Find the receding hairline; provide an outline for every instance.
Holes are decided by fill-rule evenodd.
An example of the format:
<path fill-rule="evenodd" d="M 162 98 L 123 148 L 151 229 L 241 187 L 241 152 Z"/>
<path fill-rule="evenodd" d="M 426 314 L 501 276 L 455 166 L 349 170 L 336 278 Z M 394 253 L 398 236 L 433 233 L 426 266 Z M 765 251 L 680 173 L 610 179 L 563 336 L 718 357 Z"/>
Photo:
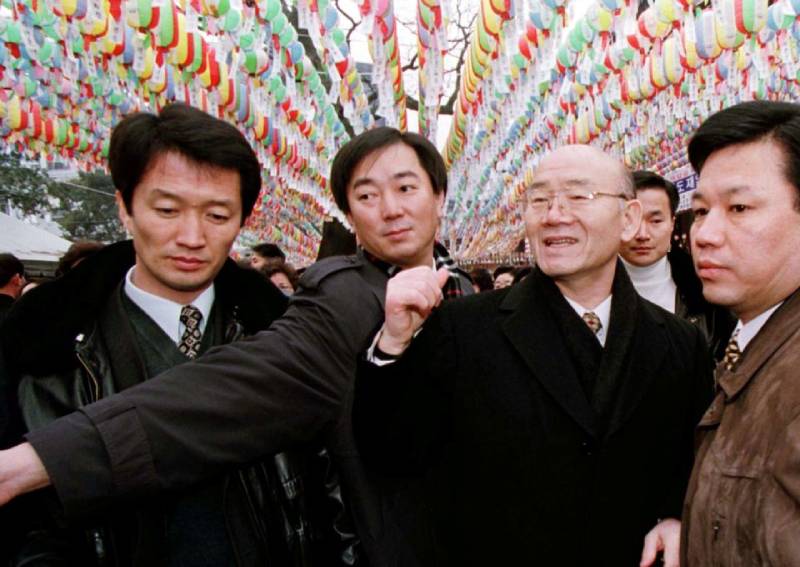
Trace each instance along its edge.
<path fill-rule="evenodd" d="M 626 197 L 631 198 L 635 198 L 632 175 L 631 173 L 622 161 L 593 146 L 584 144 L 571 144 L 556 149 L 542 157 L 534 173 L 534 179 L 538 170 L 549 161 L 563 155 L 572 155 L 581 156 L 583 153 L 587 159 L 597 159 L 614 171 L 619 181 L 619 185 Z M 591 176 L 581 171 L 575 173 L 574 180 L 576 182 L 591 181 Z"/>

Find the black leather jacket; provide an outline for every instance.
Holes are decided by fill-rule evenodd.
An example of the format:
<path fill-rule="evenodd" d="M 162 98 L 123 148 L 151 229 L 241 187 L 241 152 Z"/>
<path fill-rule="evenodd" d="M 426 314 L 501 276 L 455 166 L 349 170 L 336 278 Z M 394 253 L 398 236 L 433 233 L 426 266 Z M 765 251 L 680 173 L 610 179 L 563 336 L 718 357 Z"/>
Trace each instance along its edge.
<path fill-rule="evenodd" d="M 7 356 L 12 373 L 19 378 L 19 402 L 28 428 L 40 428 L 56 418 L 134 384 L 138 373 L 135 368 L 120 368 L 120 346 L 131 341 L 123 335 L 126 324 L 120 309 L 114 309 L 114 293 L 133 259 L 130 243 L 121 243 L 108 248 L 66 281 L 58 280 L 47 285 L 20 309 L 30 311 L 20 320 L 35 321 L 42 309 L 59 307 L 51 302 L 80 291 L 82 284 L 89 296 L 72 297 L 77 305 L 63 307 L 64 317 L 44 326 L 39 318 L 39 357 L 48 351 L 56 354 L 54 360 L 37 360 L 36 348 Z M 324 450 L 304 449 L 271 456 L 227 474 L 222 483 L 225 522 L 238 566 L 273 565 L 299 567 L 342 564 L 341 540 L 334 534 L 333 515 L 341 513 L 338 487 Z M 12 565 L 164 565 L 165 518 L 158 502 L 136 503 L 106 515 L 65 521 L 52 499 L 40 495 L 38 506 L 46 506 L 50 511 L 40 515 L 20 545 Z M 217 298 L 224 316 L 224 342 L 232 342 L 266 327 L 285 310 L 286 300 L 280 292 L 255 272 L 245 271 L 228 262 L 216 280 Z M 72 356 L 63 359 L 65 336 L 80 329 L 71 345 Z M 109 289 L 96 279 L 118 283 Z M 106 292 L 98 296 L 98 284 Z M 71 320 L 70 313 L 83 321 Z"/>

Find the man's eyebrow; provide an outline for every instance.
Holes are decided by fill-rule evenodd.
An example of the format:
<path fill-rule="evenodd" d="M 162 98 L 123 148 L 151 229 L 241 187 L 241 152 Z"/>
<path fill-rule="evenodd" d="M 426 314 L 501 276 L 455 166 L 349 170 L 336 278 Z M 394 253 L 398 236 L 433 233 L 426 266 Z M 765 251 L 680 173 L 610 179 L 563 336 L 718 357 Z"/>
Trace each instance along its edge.
<path fill-rule="evenodd" d="M 167 198 L 182 202 L 184 199 L 177 194 L 161 188 L 153 188 L 151 195 L 155 198 Z M 232 207 L 235 203 L 229 199 L 212 199 L 205 202 L 203 205 Z"/>
<path fill-rule="evenodd" d="M 353 181 L 352 189 L 354 190 L 362 186 L 367 185 L 375 185 L 376 181 L 370 177 L 362 177 Z M 419 180 L 420 176 L 415 172 L 410 170 L 398 172 L 392 175 L 392 179 L 396 180 L 401 179 L 408 177 L 412 177 Z"/>
<path fill-rule="evenodd" d="M 410 171 L 403 171 L 396 173 L 391 177 L 394 179 L 398 179 L 406 177 L 410 177 L 419 178 L 419 176 L 416 172 L 412 171 L 408 170 Z"/>
<path fill-rule="evenodd" d="M 727 188 L 721 191 L 721 195 L 725 197 L 729 197 L 736 194 L 741 193 L 745 193 L 751 191 L 751 187 L 747 186 L 740 185 Z M 691 199 L 693 201 L 704 199 L 706 198 L 700 189 L 696 189 L 693 193 Z"/>
<path fill-rule="evenodd" d="M 592 181 L 587 178 L 571 178 L 562 183 L 563 186 L 568 188 L 577 187 L 586 187 L 592 185 Z M 529 189 L 540 189 L 549 185 L 549 183 L 540 181 L 535 181 L 528 186 Z"/>

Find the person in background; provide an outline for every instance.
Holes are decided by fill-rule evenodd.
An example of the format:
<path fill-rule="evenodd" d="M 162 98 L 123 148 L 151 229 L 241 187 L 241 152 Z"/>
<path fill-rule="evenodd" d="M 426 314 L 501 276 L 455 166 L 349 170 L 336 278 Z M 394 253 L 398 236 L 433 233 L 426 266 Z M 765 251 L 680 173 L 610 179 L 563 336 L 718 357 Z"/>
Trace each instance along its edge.
<path fill-rule="evenodd" d="M 67 251 L 59 260 L 55 273 L 56 277 L 63 275 L 73 268 L 80 264 L 84 259 L 92 255 L 105 247 L 105 243 L 94 241 L 77 241 L 70 246 Z"/>
<path fill-rule="evenodd" d="M 250 266 L 255 269 L 259 269 L 269 262 L 277 260 L 278 261 L 285 262 L 286 258 L 285 253 L 276 244 L 264 242 L 256 245 L 252 247 L 252 253 L 249 259 Z"/>
<path fill-rule="evenodd" d="M 15 255 L 8 253 L 2 253 L 0 256 L 0 324 L 1 324 L 7 312 L 19 297 L 26 283 L 25 268 L 22 262 Z"/>
<path fill-rule="evenodd" d="M 272 283 L 286 295 L 290 296 L 294 293 L 297 286 L 297 276 L 295 270 L 287 263 L 279 261 L 273 261 L 267 263 L 258 270 L 269 278 Z"/>
<path fill-rule="evenodd" d="M 514 279 L 514 268 L 510 266 L 500 266 L 493 271 L 493 281 L 494 279 L 493 288 L 496 289 L 501 289 L 512 286 Z"/>
<path fill-rule="evenodd" d="M 471 270 L 469 275 L 473 282 L 473 286 L 476 293 L 487 291 L 494 289 L 494 282 L 491 274 L 486 268 L 477 268 L 472 270 Z"/>
<path fill-rule="evenodd" d="M 649 171 L 635 171 L 633 175 L 636 197 L 642 203 L 643 215 L 641 224 L 633 240 L 621 243 L 620 252 L 625 267 L 638 293 L 646 299 L 698 326 L 704 333 L 716 358 L 720 358 L 735 321 L 726 309 L 708 303 L 703 297 L 701 283 L 695 272 L 690 255 L 678 246 L 672 246 L 672 238 L 679 198 L 675 185 L 659 175 Z"/>

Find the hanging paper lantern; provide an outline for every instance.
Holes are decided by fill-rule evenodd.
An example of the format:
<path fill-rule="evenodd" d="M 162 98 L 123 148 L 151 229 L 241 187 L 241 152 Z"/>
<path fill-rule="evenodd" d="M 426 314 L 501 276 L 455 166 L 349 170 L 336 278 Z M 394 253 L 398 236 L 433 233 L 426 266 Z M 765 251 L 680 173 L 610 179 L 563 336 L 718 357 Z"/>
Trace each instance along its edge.
<path fill-rule="evenodd" d="M 674 85 L 679 83 L 683 80 L 684 70 L 681 61 L 679 45 L 679 40 L 674 34 L 665 40 L 662 46 L 662 57 L 664 74 L 669 82 Z"/>
<path fill-rule="evenodd" d="M 709 11 L 704 11 L 695 20 L 695 44 L 698 56 L 706 60 L 716 58 L 721 52 L 721 48 L 717 40 L 716 21 L 714 13 Z"/>
<path fill-rule="evenodd" d="M 768 8 L 768 0 L 734 0 L 736 24 L 737 29 L 740 33 L 747 34 L 757 33 L 766 25 Z"/>
<path fill-rule="evenodd" d="M 792 26 L 796 18 L 795 14 L 790 13 L 783 2 L 777 2 L 768 7 L 767 13 L 767 24 L 770 29 L 776 32 L 782 30 L 787 29 Z"/>
<path fill-rule="evenodd" d="M 606 32 L 611 29 L 613 22 L 613 13 L 600 4 L 591 4 L 586 12 L 585 19 L 589 26 L 596 32 Z"/>
<path fill-rule="evenodd" d="M 734 0 L 722 0 L 716 4 L 715 12 L 717 21 L 716 26 L 717 43 L 724 49 L 731 49 L 740 45 L 744 40 L 744 36 L 737 30 L 736 17 L 736 10 Z"/>
<path fill-rule="evenodd" d="M 655 11 L 658 21 L 670 25 L 680 20 L 682 16 L 683 6 L 679 5 L 676 0 L 655 0 Z"/>
<path fill-rule="evenodd" d="M 549 6 L 542 0 L 531 0 L 531 9 L 529 14 L 529 18 L 534 27 L 540 30 L 550 30 L 551 27 L 555 20 L 556 13 L 554 9 Z"/>

